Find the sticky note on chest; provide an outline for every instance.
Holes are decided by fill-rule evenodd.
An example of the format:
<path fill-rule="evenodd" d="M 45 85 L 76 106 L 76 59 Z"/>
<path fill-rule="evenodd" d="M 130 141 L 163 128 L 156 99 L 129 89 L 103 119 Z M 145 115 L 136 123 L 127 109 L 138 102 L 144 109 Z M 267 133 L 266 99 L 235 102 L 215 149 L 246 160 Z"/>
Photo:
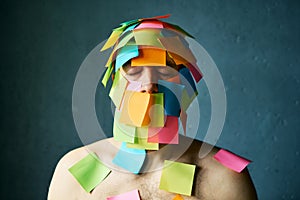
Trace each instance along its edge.
<path fill-rule="evenodd" d="M 177 162 L 169 161 L 170 160 L 165 160 L 160 182 L 159 189 L 165 190 L 169 192 L 191 196 L 192 188 L 194 179 L 194 175 L 196 166 L 194 165 Z"/>
<path fill-rule="evenodd" d="M 127 192 L 116 196 L 110 197 L 107 198 L 107 200 L 140 200 L 140 196 L 139 195 L 138 190 L 134 190 Z"/>

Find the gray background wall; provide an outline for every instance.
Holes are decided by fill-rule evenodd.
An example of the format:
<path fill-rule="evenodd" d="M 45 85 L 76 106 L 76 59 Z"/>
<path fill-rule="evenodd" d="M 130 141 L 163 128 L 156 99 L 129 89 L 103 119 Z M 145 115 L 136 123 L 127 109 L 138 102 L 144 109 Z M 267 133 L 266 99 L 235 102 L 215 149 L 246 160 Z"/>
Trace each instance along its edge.
<path fill-rule="evenodd" d="M 173 15 L 166 21 L 178 24 L 192 34 L 208 51 L 218 66 L 223 78 L 227 90 L 228 110 L 225 127 L 217 145 L 253 160 L 249 167 L 260 199 L 300 199 L 299 184 L 299 171 L 297 167 L 299 163 L 300 82 L 299 55 L 299 1 L 285 0 L 248 1 L 232 0 L 223 1 L 211 0 L 207 1 L 199 0 L 144 1 L 140 0 L 90 1 L 21 1 L 1 1 L 1 100 L 1 178 L 0 199 L 45 199 L 48 187 L 54 168 L 60 157 L 70 150 L 82 145 L 76 133 L 72 117 L 71 104 L 72 89 L 77 70 L 88 52 L 100 42 L 108 37 L 112 28 L 124 21 L 141 17 L 147 17 L 169 13 Z"/>

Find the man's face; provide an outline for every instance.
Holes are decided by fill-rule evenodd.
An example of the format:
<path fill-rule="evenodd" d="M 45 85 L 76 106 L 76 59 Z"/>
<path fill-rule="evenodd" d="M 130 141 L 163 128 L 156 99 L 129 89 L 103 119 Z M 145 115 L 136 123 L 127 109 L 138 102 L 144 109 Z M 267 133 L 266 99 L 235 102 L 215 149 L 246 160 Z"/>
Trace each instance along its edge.
<path fill-rule="evenodd" d="M 141 88 L 137 91 L 140 92 L 144 92 L 152 94 L 153 93 L 157 93 L 158 91 L 158 84 L 159 80 L 162 80 L 175 83 L 179 83 L 179 74 L 177 70 L 171 67 L 167 66 L 132 66 L 128 64 L 121 68 L 121 74 L 130 82 L 137 82 L 141 84 Z"/>

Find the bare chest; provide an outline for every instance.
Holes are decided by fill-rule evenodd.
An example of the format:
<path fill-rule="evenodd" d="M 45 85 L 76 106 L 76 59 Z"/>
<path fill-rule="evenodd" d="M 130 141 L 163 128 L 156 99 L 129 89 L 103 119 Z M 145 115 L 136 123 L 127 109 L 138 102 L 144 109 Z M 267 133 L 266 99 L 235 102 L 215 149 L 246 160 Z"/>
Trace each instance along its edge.
<path fill-rule="evenodd" d="M 119 173 L 115 171 L 113 171 L 101 184 L 96 187 L 92 193 L 85 197 L 86 199 L 95 200 L 106 200 L 106 197 L 113 196 L 133 190 L 138 189 L 140 196 L 142 200 L 171 200 L 177 195 L 166 191 L 159 189 L 161 171 L 153 172 L 141 175 L 135 175 L 123 173 Z M 198 191 L 193 191 L 193 196 L 181 196 L 186 200 L 192 200 L 201 199 L 199 195 L 197 197 Z M 197 190 L 196 186 L 192 189 Z"/>

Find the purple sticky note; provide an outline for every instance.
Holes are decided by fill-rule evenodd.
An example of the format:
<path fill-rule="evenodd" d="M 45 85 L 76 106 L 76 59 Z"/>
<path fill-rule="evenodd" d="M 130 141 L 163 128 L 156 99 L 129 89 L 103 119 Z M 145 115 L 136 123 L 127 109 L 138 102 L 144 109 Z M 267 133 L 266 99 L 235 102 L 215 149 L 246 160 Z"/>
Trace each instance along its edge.
<path fill-rule="evenodd" d="M 128 80 L 129 82 L 128 87 L 127 85 L 127 90 L 134 91 L 140 91 L 142 86 L 142 82 Z"/>
<path fill-rule="evenodd" d="M 223 165 L 239 173 L 248 165 L 251 161 L 236 155 L 230 152 L 223 149 L 220 149 L 214 156 L 214 158 Z"/>
<path fill-rule="evenodd" d="M 113 197 L 108 197 L 107 200 L 140 200 L 140 198 L 137 188 L 136 190 L 130 191 L 126 193 L 121 194 Z"/>

